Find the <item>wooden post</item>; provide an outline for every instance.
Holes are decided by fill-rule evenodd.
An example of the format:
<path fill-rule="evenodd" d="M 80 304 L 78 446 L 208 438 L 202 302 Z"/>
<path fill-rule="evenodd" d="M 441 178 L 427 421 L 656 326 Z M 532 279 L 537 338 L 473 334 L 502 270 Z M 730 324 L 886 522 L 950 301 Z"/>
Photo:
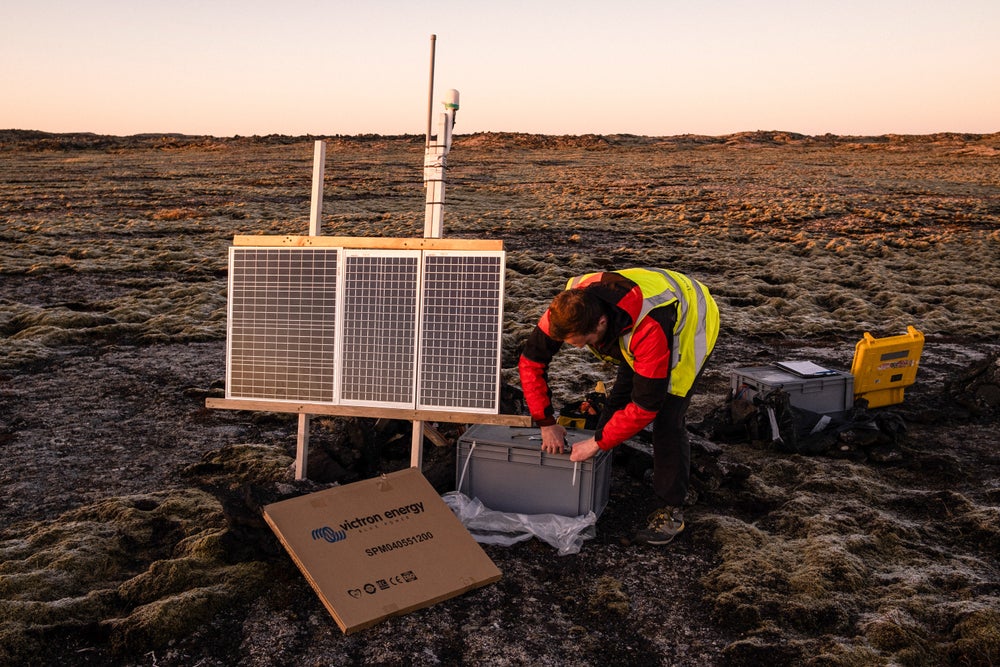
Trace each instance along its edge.
<path fill-rule="evenodd" d="M 298 428 L 295 467 L 295 480 L 303 480 L 307 478 L 308 451 L 309 445 L 309 438 L 311 423 L 311 415 L 303 413 L 298 414 Z"/>
<path fill-rule="evenodd" d="M 314 158 L 311 203 L 309 229 L 309 236 L 320 236 L 322 232 L 322 211 L 325 170 L 325 141 L 317 140 L 314 145 Z M 301 480 L 306 479 L 307 475 L 309 440 L 311 425 L 311 414 L 299 413 L 298 418 L 298 425 L 295 470 L 295 480 Z"/>
<path fill-rule="evenodd" d="M 314 158 L 309 236 L 318 236 L 322 234 L 322 214 L 325 168 L 325 141 L 317 140 L 314 145 Z"/>

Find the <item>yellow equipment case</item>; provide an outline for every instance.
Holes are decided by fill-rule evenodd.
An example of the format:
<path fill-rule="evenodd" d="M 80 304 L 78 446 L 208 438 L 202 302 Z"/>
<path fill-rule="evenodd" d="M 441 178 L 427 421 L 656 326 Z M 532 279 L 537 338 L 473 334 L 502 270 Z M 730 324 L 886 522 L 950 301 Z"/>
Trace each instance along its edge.
<path fill-rule="evenodd" d="M 865 332 L 862 340 L 857 343 L 851 371 L 854 378 L 854 400 L 866 399 L 870 408 L 880 407 L 899 403 L 903 401 L 905 387 L 911 385 L 915 380 L 924 341 L 924 335 L 912 326 L 907 326 L 907 334 L 879 339 L 874 338 L 869 332 Z"/>

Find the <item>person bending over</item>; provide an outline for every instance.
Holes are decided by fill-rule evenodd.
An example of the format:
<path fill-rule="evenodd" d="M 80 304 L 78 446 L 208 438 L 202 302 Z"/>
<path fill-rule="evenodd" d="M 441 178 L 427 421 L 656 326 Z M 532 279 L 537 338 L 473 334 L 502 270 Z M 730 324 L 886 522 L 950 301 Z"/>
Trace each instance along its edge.
<path fill-rule="evenodd" d="M 719 332 L 719 310 L 708 289 L 701 283 L 675 271 L 652 268 L 636 268 L 594 273 L 570 279 L 565 289 L 555 297 L 526 341 L 518 366 L 526 404 L 533 419 L 541 428 L 543 452 L 562 453 L 566 431 L 555 420 L 546 371 L 563 342 L 578 348 L 587 347 L 599 358 L 619 365 L 617 375 L 593 437 L 572 446 L 571 461 L 587 461 L 600 450 L 609 450 L 636 435 L 649 424 L 653 423 L 653 488 L 663 507 L 650 515 L 648 526 L 635 534 L 633 542 L 664 546 L 684 529 L 683 507 L 690 477 L 690 450 L 685 421 L 693 387 L 713 349 Z"/>

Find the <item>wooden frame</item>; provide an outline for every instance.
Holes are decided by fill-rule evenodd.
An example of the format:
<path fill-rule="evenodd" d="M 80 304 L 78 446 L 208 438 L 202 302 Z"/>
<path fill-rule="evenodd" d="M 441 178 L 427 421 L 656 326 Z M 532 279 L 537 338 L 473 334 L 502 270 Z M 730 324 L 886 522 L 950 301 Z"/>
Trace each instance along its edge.
<path fill-rule="evenodd" d="M 503 240 L 419 238 L 356 237 L 314 236 L 292 236 L 236 235 L 233 242 L 233 246 L 279 247 L 337 247 L 341 248 L 386 250 L 390 249 L 405 250 L 452 250 L 491 251 L 503 250 Z"/>
<path fill-rule="evenodd" d="M 398 419 L 412 422 L 481 423 L 528 428 L 533 424 L 530 416 L 385 407 L 252 399 L 206 398 L 206 408 L 219 409 L 276 412 L 298 414 L 301 420 L 313 415 Z M 318 248 L 331 247 L 351 249 L 445 251 L 503 251 L 503 240 L 491 240 L 426 238 L 353 237 L 277 235 L 235 235 L 233 241 L 234 247 L 291 248 Z M 297 464 L 297 479 L 304 476 L 306 444 L 300 442 Z M 300 422 L 300 438 L 304 429 Z"/>
<path fill-rule="evenodd" d="M 206 408 L 291 413 L 318 415 L 383 418 L 427 422 L 464 423 L 482 423 L 511 426 L 531 427 L 531 416 L 497 414 L 469 413 L 454 411 L 439 411 L 362 406 L 334 405 L 315 403 L 241 399 L 206 398 Z"/>

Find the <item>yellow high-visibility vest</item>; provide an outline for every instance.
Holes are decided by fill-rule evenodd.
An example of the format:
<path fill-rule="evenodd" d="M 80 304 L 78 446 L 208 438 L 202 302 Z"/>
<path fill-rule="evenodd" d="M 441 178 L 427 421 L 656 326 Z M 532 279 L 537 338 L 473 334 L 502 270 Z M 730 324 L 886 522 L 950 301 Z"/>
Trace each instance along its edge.
<path fill-rule="evenodd" d="M 651 268 L 637 268 L 613 271 L 639 285 L 643 298 L 642 306 L 639 313 L 629 313 L 635 317 L 632 329 L 618 338 L 623 359 L 634 369 L 635 358 L 630 348 L 633 333 L 641 322 L 653 309 L 677 303 L 677 320 L 672 333 L 672 337 L 668 393 L 683 397 L 689 392 L 702 366 L 714 347 L 719 331 L 719 310 L 707 287 L 701 283 L 675 271 Z M 568 280 L 566 288 L 571 289 L 597 273 L 591 273 Z M 603 358 L 597 351 L 590 348 L 597 356 Z"/>

